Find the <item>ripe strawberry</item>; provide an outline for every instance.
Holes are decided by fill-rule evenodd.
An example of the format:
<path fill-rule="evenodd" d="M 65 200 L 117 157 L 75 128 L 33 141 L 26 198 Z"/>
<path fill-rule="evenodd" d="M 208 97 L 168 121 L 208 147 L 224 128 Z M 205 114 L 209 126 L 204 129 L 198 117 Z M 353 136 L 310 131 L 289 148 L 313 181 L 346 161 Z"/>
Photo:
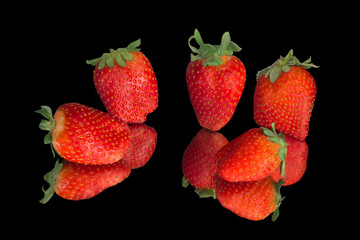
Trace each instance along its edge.
<path fill-rule="evenodd" d="M 96 89 L 103 103 L 109 114 L 128 123 L 141 123 L 145 122 L 147 114 L 152 112 L 158 107 L 158 87 L 156 77 L 149 61 L 144 54 L 140 52 L 138 48 L 141 44 L 140 39 L 131 43 L 125 48 L 120 48 L 116 50 L 110 49 L 110 53 L 105 53 L 99 58 L 87 61 L 87 63 L 96 66 L 93 77 Z"/>
<path fill-rule="evenodd" d="M 215 187 L 216 197 L 222 206 L 231 211 L 239 216 L 247 219 L 256 221 L 264 219 L 273 212 L 272 221 L 275 221 L 279 215 L 279 209 L 282 199 L 280 192 L 280 188 L 284 180 L 281 180 L 277 183 L 270 177 L 265 178 L 257 181 L 243 182 L 228 182 L 217 175 L 215 177 Z"/>
<path fill-rule="evenodd" d="M 309 123 L 315 100 L 317 90 L 314 78 L 311 75 L 306 69 L 313 67 L 318 67 L 311 63 L 311 58 L 301 64 L 298 59 L 293 56 L 293 52 L 291 49 L 285 58 L 281 57 L 272 65 L 257 73 L 257 82 L 254 97 L 254 118 L 256 123 L 260 126 L 269 128 L 271 123 L 275 122 L 278 130 L 284 133 L 292 136 L 298 139 L 303 140 L 307 137 L 309 128 Z"/>
<path fill-rule="evenodd" d="M 280 173 L 280 166 L 270 175 L 276 182 L 282 179 L 286 180 L 283 186 L 291 185 L 299 181 L 305 173 L 307 166 L 308 150 L 308 146 L 306 142 L 297 139 L 288 135 L 283 135 L 285 136 L 285 140 L 288 144 L 287 148 L 286 161 L 285 172 L 286 170 L 286 178 L 282 177 Z"/>
<path fill-rule="evenodd" d="M 139 168 L 145 165 L 150 159 L 155 150 L 156 145 L 157 141 L 157 133 L 155 129 L 144 124 L 130 124 L 130 136 L 131 142 L 129 147 L 123 158 L 129 165 L 131 169 Z"/>
<path fill-rule="evenodd" d="M 75 163 L 64 160 L 60 163 L 57 159 L 54 169 L 44 176 L 45 181 L 51 186 L 46 190 L 43 189 L 44 194 L 44 198 L 39 201 L 44 204 L 48 202 L 55 192 L 61 197 L 70 200 L 81 200 L 93 197 L 104 190 L 121 182 L 130 175 L 131 170 L 125 161 L 121 160 L 112 164 L 98 166 L 92 165 L 87 165 Z"/>
<path fill-rule="evenodd" d="M 44 116 L 48 120 L 42 120 L 40 124 L 40 129 L 50 131 L 45 137 L 44 142 L 51 145 L 60 156 L 70 161 L 85 164 L 109 164 L 118 161 L 123 157 L 129 146 L 130 142 L 129 136 L 130 130 L 126 123 L 112 117 L 108 114 L 93 108 L 77 103 L 68 103 L 60 106 L 53 117 L 51 109 L 47 106 L 42 106 L 41 110 L 36 111 Z"/>
<path fill-rule="evenodd" d="M 242 49 L 231 41 L 229 32 L 224 33 L 220 45 L 212 45 L 204 43 L 197 29 L 195 29 L 194 35 L 189 38 L 189 48 L 197 55 L 195 56 L 191 54 L 191 62 L 188 64 L 186 72 L 186 79 L 191 103 L 193 107 L 199 123 L 202 127 L 214 131 L 218 131 L 229 122 L 241 97 L 245 85 L 246 75 L 246 71 L 244 66 L 240 59 L 232 55 L 234 52 L 238 52 Z M 191 39 L 195 39 L 200 46 L 199 50 L 190 45 Z"/>
<path fill-rule="evenodd" d="M 215 132 L 210 131 L 206 129 L 201 129 L 196 135 L 185 150 L 182 160 L 182 170 L 184 175 L 183 180 L 183 187 L 187 187 L 189 183 L 196 188 L 196 192 L 202 197 L 214 196 L 213 191 L 214 187 L 214 175 L 216 172 L 215 155 L 219 149 L 228 143 L 228 141 L 221 133 Z"/>
<path fill-rule="evenodd" d="M 262 179 L 269 176 L 281 164 L 281 175 L 285 177 L 285 164 L 286 148 L 287 144 L 282 133 L 278 134 L 276 133 L 274 124 L 272 124 L 272 131 L 265 128 L 255 128 L 249 130 L 230 142 L 218 151 L 216 155 L 217 170 L 217 174 L 228 182 L 253 181 Z"/>

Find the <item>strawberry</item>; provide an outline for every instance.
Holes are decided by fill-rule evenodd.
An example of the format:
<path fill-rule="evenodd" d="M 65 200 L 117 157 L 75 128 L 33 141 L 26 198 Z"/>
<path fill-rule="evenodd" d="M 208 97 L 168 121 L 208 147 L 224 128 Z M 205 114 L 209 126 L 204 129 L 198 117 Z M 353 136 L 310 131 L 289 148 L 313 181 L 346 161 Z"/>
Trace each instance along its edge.
<path fill-rule="evenodd" d="M 141 44 L 140 39 L 131 43 L 125 48 L 120 48 L 116 50 L 110 49 L 110 53 L 105 53 L 99 58 L 87 61 L 87 63 L 96 67 L 93 75 L 95 87 L 103 103 L 109 114 L 128 123 L 141 123 L 145 122 L 147 115 L 155 110 L 158 105 L 158 89 L 157 80 L 151 65 L 149 61 L 144 54 L 140 52 L 138 48 Z"/>
<path fill-rule="evenodd" d="M 282 179 L 286 180 L 283 186 L 291 185 L 299 181 L 305 173 L 307 166 L 308 150 L 308 146 L 306 142 L 297 139 L 288 135 L 283 135 L 285 136 L 285 140 L 288 144 L 287 149 L 286 160 L 286 164 L 285 168 L 286 176 L 285 178 L 281 176 L 280 171 L 280 166 L 270 175 L 276 182 Z"/>
<path fill-rule="evenodd" d="M 118 161 L 123 157 L 129 146 L 130 142 L 129 136 L 130 130 L 126 123 L 112 117 L 106 113 L 90 107 L 77 103 L 68 103 L 60 106 L 56 111 L 53 118 L 51 109 L 47 106 L 43 106 L 40 110 L 36 111 L 49 120 L 42 120 L 40 124 L 40 129 L 49 131 L 44 140 L 45 144 L 50 144 L 60 156 L 70 161 L 85 164 L 109 164 Z"/>
<path fill-rule="evenodd" d="M 61 197 L 70 200 L 81 200 L 93 197 L 104 190 L 121 182 L 130 175 L 131 169 L 123 159 L 115 163 L 100 166 L 94 165 L 87 165 L 75 163 L 64 160 L 60 163 L 57 159 L 54 169 L 44 176 L 45 181 L 51 186 L 46 190 L 43 189 L 44 194 L 44 198 L 39 201 L 44 204 L 50 200 L 54 193 L 54 192 Z"/>
<path fill-rule="evenodd" d="M 284 135 L 281 133 L 277 135 L 275 128 L 275 124 L 272 124 L 272 130 L 265 128 L 254 128 L 249 130 L 230 142 L 218 151 L 216 155 L 217 170 L 217 174 L 228 182 L 253 181 L 262 179 L 269 176 L 281 163 L 281 175 L 285 177 L 285 158 L 287 150 Z"/>
<path fill-rule="evenodd" d="M 130 136 L 131 142 L 129 147 L 123 158 L 129 165 L 131 169 L 138 168 L 144 166 L 150 159 L 155 150 L 156 145 L 157 141 L 157 133 L 155 129 L 144 124 L 129 124 L 130 130 L 131 131 Z"/>
<path fill-rule="evenodd" d="M 311 58 L 301 64 L 297 58 L 293 56 L 293 52 L 291 49 L 285 58 L 281 57 L 272 65 L 258 72 L 257 77 L 257 82 L 254 97 L 254 118 L 256 123 L 260 126 L 269 128 L 271 123 L 275 122 L 278 130 L 284 133 L 292 136 L 298 139 L 303 140 L 307 137 L 309 129 L 309 123 L 312 111 L 314 106 L 317 89 L 314 78 L 306 69 L 313 67 L 318 67 L 311 63 Z"/>
<path fill-rule="evenodd" d="M 182 160 L 182 170 L 184 175 L 183 180 L 183 187 L 186 187 L 190 184 L 196 188 L 196 192 L 202 197 L 214 196 L 213 191 L 214 187 L 214 175 L 216 172 L 215 155 L 218 150 L 228 143 L 228 141 L 221 133 L 215 132 L 210 131 L 206 129 L 201 129 L 196 135 L 185 150 Z"/>
<path fill-rule="evenodd" d="M 281 202 L 283 199 L 280 193 L 280 188 L 284 180 L 281 180 L 277 183 L 270 177 L 255 181 L 245 182 L 228 182 L 217 175 L 215 177 L 215 187 L 216 197 L 222 206 L 239 216 L 247 219 L 256 221 L 264 219 L 272 213 L 272 221 L 275 221 L 279 215 L 279 209 Z"/>
<path fill-rule="evenodd" d="M 189 38 L 189 47 L 196 55 L 191 54 L 191 62 L 188 64 L 186 72 L 186 80 L 191 103 L 199 123 L 202 127 L 214 131 L 218 131 L 228 123 L 232 117 L 236 107 L 241 97 L 245 85 L 246 75 L 246 71 L 244 66 L 240 59 L 232 55 L 234 52 L 238 52 L 242 49 L 231 41 L 229 32 L 224 33 L 220 45 L 215 45 L 205 44 L 202 39 L 198 30 L 195 29 L 194 35 Z M 190 43 L 193 38 L 200 45 L 199 49 L 192 47 Z"/>

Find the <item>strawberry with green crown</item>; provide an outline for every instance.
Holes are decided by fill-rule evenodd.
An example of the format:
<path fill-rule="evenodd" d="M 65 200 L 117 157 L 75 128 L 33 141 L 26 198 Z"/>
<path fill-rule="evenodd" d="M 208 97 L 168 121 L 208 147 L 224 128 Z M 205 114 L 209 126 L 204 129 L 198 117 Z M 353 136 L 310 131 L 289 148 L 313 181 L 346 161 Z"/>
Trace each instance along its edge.
<path fill-rule="evenodd" d="M 311 63 L 311 58 L 302 63 L 293 55 L 293 50 L 290 51 L 285 58 L 282 57 L 269 67 L 258 72 L 257 77 L 257 82 L 254 95 L 254 121 L 260 126 L 269 128 L 271 123 L 275 122 L 278 130 L 284 133 L 294 137 L 300 140 L 304 140 L 308 136 L 310 118 L 314 106 L 317 90 L 314 78 L 307 70 L 312 67 L 319 67 Z"/>
<path fill-rule="evenodd" d="M 128 123 L 141 123 L 145 122 L 148 114 L 154 111 L 158 105 L 158 87 L 156 77 L 150 62 L 144 54 L 140 51 L 139 47 L 141 43 L 140 39 L 131 43 L 125 48 L 119 48 L 116 50 L 110 49 L 110 53 L 105 53 L 99 58 L 87 61 L 88 64 L 95 66 L 95 70 L 93 75 L 95 87 L 103 103 L 109 114 Z"/>
<path fill-rule="evenodd" d="M 48 131 L 44 139 L 44 144 L 51 144 L 52 151 L 54 148 L 59 155 L 69 161 L 84 164 L 100 165 L 113 163 L 119 161 L 128 150 L 130 143 L 130 130 L 127 124 L 122 121 L 112 117 L 108 114 L 99 110 L 77 103 L 68 103 L 62 105 L 58 108 L 53 117 L 50 107 L 42 105 L 41 109 L 36 111 L 44 116 L 47 120 L 43 119 L 40 124 L 40 129 Z"/>
<path fill-rule="evenodd" d="M 199 123 L 202 127 L 214 131 L 218 131 L 228 123 L 232 117 L 240 99 L 245 85 L 246 77 L 246 71 L 244 65 L 239 58 L 233 56 L 233 52 L 238 52 L 242 49 L 231 40 L 229 32 L 224 33 L 220 45 L 213 45 L 204 43 L 200 35 L 199 31 L 195 29 L 194 35 L 190 37 L 188 42 L 190 48 L 195 55 L 191 54 L 191 62 L 188 64 L 186 72 L 186 80 L 191 103 Z M 193 38 L 200 47 L 198 49 L 189 44 Z"/>

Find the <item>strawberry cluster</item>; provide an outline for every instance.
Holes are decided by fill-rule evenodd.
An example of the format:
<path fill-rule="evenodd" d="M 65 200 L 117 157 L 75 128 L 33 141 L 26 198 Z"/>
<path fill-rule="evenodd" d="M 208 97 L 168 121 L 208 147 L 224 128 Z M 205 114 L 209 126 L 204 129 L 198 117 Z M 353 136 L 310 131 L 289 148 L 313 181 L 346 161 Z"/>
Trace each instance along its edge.
<path fill-rule="evenodd" d="M 316 87 L 315 80 L 307 70 L 311 67 L 318 67 L 311 63 L 311 58 L 302 63 L 294 56 L 292 49 L 285 58 L 281 57 L 272 65 L 258 72 L 254 98 L 254 119 L 259 127 L 248 130 L 230 142 L 218 131 L 229 122 L 241 97 L 245 84 L 246 73 L 243 63 L 232 54 L 241 50 L 237 45 L 230 40 L 230 35 L 227 31 L 222 37 L 221 45 L 212 45 L 204 43 L 197 28 L 189 39 L 189 47 L 195 55 L 191 54 L 191 61 L 187 67 L 186 78 L 190 99 L 199 123 L 203 127 L 190 142 L 183 155 L 182 162 L 183 177 L 182 184 L 184 188 L 190 184 L 195 188 L 195 192 L 201 197 L 212 197 L 218 200 L 222 206 L 241 217 L 255 221 L 264 219 L 272 213 L 272 220 L 275 221 L 279 215 L 279 207 L 283 198 L 280 193 L 280 187 L 294 184 L 300 180 L 304 174 L 307 166 L 308 148 L 305 139 L 308 135 L 310 119 L 316 96 Z M 194 38 L 200 47 L 196 49 L 190 43 Z"/>
<path fill-rule="evenodd" d="M 144 166 L 149 160 L 155 150 L 157 139 L 157 133 L 155 129 L 145 124 L 147 114 L 152 112 L 158 107 L 158 89 L 156 77 L 149 61 L 144 54 L 139 51 L 140 39 L 131 43 L 125 48 L 120 48 L 116 50 L 110 49 L 110 53 L 104 53 L 101 57 L 86 62 L 96 67 L 93 78 L 96 89 L 106 109 L 107 113 L 79 103 L 67 103 L 60 106 L 53 115 L 49 106 L 42 106 L 40 110 L 35 111 L 45 117 L 40 124 L 40 129 L 48 131 L 44 139 L 44 144 L 50 144 L 54 157 L 57 153 L 62 159 L 61 163 L 58 159 L 53 169 L 43 177 L 50 186 L 44 191 L 44 198 L 39 201 L 44 204 L 48 202 L 55 193 L 63 198 L 71 200 L 79 200 L 91 198 L 104 190 L 121 182 L 130 175 L 131 170 Z"/>

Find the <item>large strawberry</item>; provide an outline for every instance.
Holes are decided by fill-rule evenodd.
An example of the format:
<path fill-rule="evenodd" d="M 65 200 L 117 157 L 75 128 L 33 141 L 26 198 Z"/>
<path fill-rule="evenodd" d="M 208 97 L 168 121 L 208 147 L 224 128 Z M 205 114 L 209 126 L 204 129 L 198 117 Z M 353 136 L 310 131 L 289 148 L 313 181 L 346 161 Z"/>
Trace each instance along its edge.
<path fill-rule="evenodd" d="M 182 159 L 183 183 L 183 187 L 187 187 L 190 183 L 195 188 L 200 197 L 208 197 L 209 195 L 214 196 L 214 176 L 216 172 L 215 156 L 218 150 L 228 143 L 228 141 L 221 133 L 215 132 L 210 131 L 206 129 L 201 129 L 191 141 L 185 150 Z"/>
<path fill-rule="evenodd" d="M 228 182 L 216 175 L 215 178 L 215 189 L 216 197 L 223 207 L 244 218 L 255 221 L 262 220 L 272 213 L 272 221 L 275 221 L 279 215 L 279 207 L 283 199 L 280 193 L 280 188 L 283 183 L 283 179 L 277 183 L 270 177 L 265 178 L 257 181 L 243 182 Z"/>
<path fill-rule="evenodd" d="M 140 52 L 138 48 L 141 44 L 140 39 L 131 43 L 125 48 L 120 48 L 116 50 L 110 49 L 110 53 L 105 53 L 99 58 L 87 61 L 87 63 L 96 66 L 93 76 L 96 89 L 106 109 L 111 115 L 128 123 L 141 123 L 145 122 L 147 115 L 155 110 L 158 105 L 158 87 L 156 78 L 152 67 L 149 61 L 144 54 Z"/>
<path fill-rule="evenodd" d="M 127 124 L 120 120 L 113 118 L 109 114 L 87 106 L 77 103 L 68 103 L 60 106 L 52 117 L 52 110 L 47 106 L 43 106 L 40 110 L 36 111 L 49 120 L 42 120 L 40 124 L 40 129 L 49 131 L 44 140 L 45 144 L 50 144 L 60 156 L 70 161 L 85 164 L 109 164 L 118 161 L 123 157 L 129 146 L 130 142 L 129 136 L 130 130 Z"/>
<path fill-rule="evenodd" d="M 274 124 L 272 124 L 272 130 L 265 128 L 254 128 L 249 130 L 230 142 L 218 151 L 216 155 L 217 170 L 217 174 L 224 179 L 230 182 L 253 181 L 259 180 L 269 176 L 281 163 L 281 175 L 285 177 L 285 159 L 287 150 L 284 136 L 282 133 L 277 134 Z"/>
<path fill-rule="evenodd" d="M 125 154 L 123 158 L 129 165 L 131 169 L 138 168 L 143 166 L 149 161 L 155 150 L 157 141 L 157 133 L 155 129 L 144 124 L 129 124 L 130 130 L 131 131 L 130 136 L 131 142 L 129 148 Z"/>
<path fill-rule="evenodd" d="M 51 186 L 46 190 L 43 189 L 44 194 L 44 198 L 39 201 L 44 204 L 50 200 L 54 193 L 54 192 L 61 197 L 70 200 L 81 200 L 93 197 L 104 190 L 121 182 L 130 175 L 131 169 L 123 159 L 113 164 L 97 166 L 95 165 L 87 165 L 75 163 L 64 160 L 60 164 L 58 159 L 55 165 L 52 171 L 51 171 L 44 176 L 45 181 Z"/>
<path fill-rule="evenodd" d="M 257 82 L 254 97 L 254 119 L 258 125 L 269 128 L 271 123 L 275 122 L 278 130 L 284 133 L 292 136 L 298 139 L 303 140 L 307 137 L 309 128 L 309 123 L 315 100 L 317 90 L 314 78 L 306 69 L 317 66 L 311 63 L 311 58 L 302 63 L 293 55 L 292 49 L 285 58 L 281 57 L 272 65 L 258 72 L 257 77 Z"/>
<path fill-rule="evenodd" d="M 280 166 L 270 175 L 276 182 L 282 179 L 286 180 L 283 186 L 291 185 L 299 181 L 305 173 L 307 166 L 308 150 L 308 146 L 306 142 L 297 139 L 288 135 L 284 135 L 286 143 L 288 144 L 287 149 L 286 160 L 286 164 L 285 168 L 286 176 L 285 178 L 281 176 L 280 171 Z"/>
<path fill-rule="evenodd" d="M 232 55 L 234 52 L 238 52 L 242 49 L 231 41 L 229 32 L 224 33 L 220 45 L 215 45 L 205 44 L 202 39 L 198 30 L 195 29 L 194 35 L 189 38 L 189 47 L 195 55 L 191 54 L 191 62 L 187 65 L 186 76 L 187 85 L 191 102 L 199 123 L 202 127 L 214 131 L 218 131 L 228 123 L 232 117 L 236 107 L 241 97 L 245 85 L 246 75 L 246 71 L 244 66 L 240 59 Z M 200 45 L 199 49 L 193 47 L 190 43 L 193 38 Z"/>

